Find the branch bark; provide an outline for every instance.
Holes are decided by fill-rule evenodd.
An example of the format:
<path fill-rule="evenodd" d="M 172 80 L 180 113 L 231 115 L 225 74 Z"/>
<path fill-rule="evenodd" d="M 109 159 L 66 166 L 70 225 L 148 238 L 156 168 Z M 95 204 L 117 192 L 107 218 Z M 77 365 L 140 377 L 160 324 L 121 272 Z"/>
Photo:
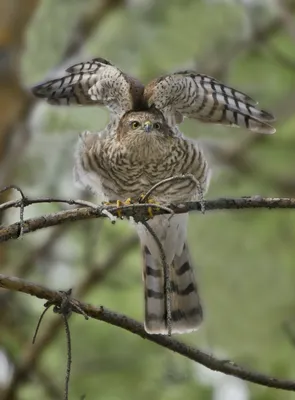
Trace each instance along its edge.
<path fill-rule="evenodd" d="M 140 220 L 149 218 L 148 208 L 153 207 L 153 215 L 158 215 L 168 213 L 167 208 L 176 214 L 185 213 L 193 211 L 202 211 L 202 204 L 199 202 L 188 202 L 181 204 L 167 204 L 163 205 L 166 210 L 160 209 L 161 205 L 143 204 L 133 204 L 120 207 L 99 205 L 94 207 L 92 206 L 72 209 L 49 214 L 15 223 L 8 226 L 0 226 L 0 242 L 3 242 L 18 238 L 23 226 L 23 235 L 34 231 L 68 222 L 96 218 L 106 218 L 106 214 L 102 213 L 105 209 L 110 214 L 116 216 L 119 210 L 123 217 L 129 218 L 132 217 L 140 221 Z M 265 198 L 256 196 L 254 197 L 230 198 L 221 198 L 214 200 L 209 200 L 205 201 L 205 208 L 206 212 L 217 210 L 267 209 L 295 209 L 295 199 L 291 198 Z M 27 198 L 23 200 L 10 201 L 0 205 L 0 212 L 12 208 L 20 208 L 35 204 L 46 203 L 64 203 L 72 205 L 82 204 L 82 201 L 77 200 L 48 198 L 32 199 Z"/>
<path fill-rule="evenodd" d="M 218 359 L 199 350 L 167 336 L 155 335 L 150 335 L 144 330 L 143 325 L 132 319 L 126 316 L 106 309 L 102 306 L 98 308 L 89 304 L 83 303 L 73 299 L 70 303 L 79 307 L 85 314 L 94 319 L 100 320 L 128 331 L 142 338 L 150 341 L 175 352 L 212 370 L 221 372 L 225 374 L 234 376 L 247 381 L 269 387 L 291 391 L 295 391 L 295 381 L 279 379 L 246 369 L 229 360 L 224 360 Z M 31 283 L 21 279 L 0 274 L 0 287 L 6 289 L 24 293 L 53 302 L 57 305 L 60 305 L 63 298 L 61 292 L 52 290 L 34 283 Z M 79 313 L 75 306 L 72 311 Z M 4 399 L 8 399 L 8 397 L 4 395 Z"/>

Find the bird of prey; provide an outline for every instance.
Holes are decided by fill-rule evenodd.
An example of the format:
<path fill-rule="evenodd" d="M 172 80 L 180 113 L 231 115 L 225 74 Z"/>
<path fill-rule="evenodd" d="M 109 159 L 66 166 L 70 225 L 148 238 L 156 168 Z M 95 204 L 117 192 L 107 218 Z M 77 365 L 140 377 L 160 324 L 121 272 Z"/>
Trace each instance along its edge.
<path fill-rule="evenodd" d="M 109 125 L 102 131 L 97 133 L 83 132 L 78 142 L 74 172 L 77 181 L 109 201 L 137 199 L 157 183 L 175 176 L 183 176 L 183 179 L 167 180 L 153 191 L 153 200 L 160 202 L 181 202 L 200 199 L 207 190 L 210 178 L 210 170 L 206 159 L 198 142 L 184 137 L 178 127 L 185 117 L 208 123 L 228 125 L 246 128 L 253 132 L 270 134 L 276 132 L 270 123 L 275 119 L 271 114 L 258 108 L 256 102 L 247 95 L 224 84 L 211 77 L 188 70 L 176 72 L 157 78 L 145 86 L 139 81 L 129 76 L 107 60 L 99 58 L 68 67 L 66 76 L 39 84 L 32 89 L 36 97 L 45 98 L 50 104 L 63 105 L 89 105 L 106 106 L 110 111 L 111 116 Z M 183 333 L 197 330 L 204 316 L 187 244 L 187 213 L 177 215 L 158 215 L 147 222 L 160 241 L 165 254 L 166 261 L 170 267 L 171 296 L 170 325 L 167 321 L 167 303 L 165 299 L 165 286 L 161 255 L 154 238 L 142 223 L 136 225 L 140 240 L 144 266 L 143 273 L 145 288 L 145 330 L 153 334 Z"/>

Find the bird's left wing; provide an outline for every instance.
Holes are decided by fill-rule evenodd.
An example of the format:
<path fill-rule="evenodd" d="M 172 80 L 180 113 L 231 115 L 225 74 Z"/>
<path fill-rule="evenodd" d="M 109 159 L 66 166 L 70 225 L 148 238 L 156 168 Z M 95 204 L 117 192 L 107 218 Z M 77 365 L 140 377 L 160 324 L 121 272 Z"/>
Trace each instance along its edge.
<path fill-rule="evenodd" d="M 225 85 L 213 78 L 202 74 L 198 74 L 192 71 L 181 71 L 169 75 L 163 76 L 150 82 L 145 88 L 144 97 L 150 107 L 154 106 L 159 109 L 163 113 L 170 124 L 181 123 L 184 117 L 192 118 L 205 122 L 244 127 L 252 131 L 260 133 L 274 133 L 275 129 L 269 124 L 275 119 L 272 114 L 258 108 L 256 102 L 250 97 L 244 93 Z"/>
<path fill-rule="evenodd" d="M 144 88 L 142 84 L 137 80 L 127 75 L 107 60 L 100 58 L 93 59 L 93 60 L 73 65 L 66 70 L 68 74 L 62 77 L 44 82 L 32 88 L 33 94 L 38 97 L 47 99 L 50 104 L 59 105 L 70 105 L 74 104 L 83 105 L 95 105 L 108 107 L 112 113 L 120 116 L 131 109 L 136 109 L 138 104 L 141 100 Z"/>

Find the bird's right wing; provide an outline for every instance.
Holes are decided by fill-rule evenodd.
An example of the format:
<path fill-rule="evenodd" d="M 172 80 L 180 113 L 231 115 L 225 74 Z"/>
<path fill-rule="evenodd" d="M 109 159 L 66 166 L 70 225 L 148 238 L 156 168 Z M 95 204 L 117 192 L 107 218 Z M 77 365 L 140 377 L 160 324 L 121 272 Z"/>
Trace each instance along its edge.
<path fill-rule="evenodd" d="M 142 94 L 144 89 L 142 84 L 137 80 L 127 75 L 107 60 L 100 58 L 96 58 L 90 61 L 76 64 L 70 67 L 66 71 L 68 74 L 62 77 L 44 82 L 32 88 L 33 94 L 37 97 L 47 99 L 48 103 L 56 105 L 70 105 L 74 104 L 83 105 L 96 105 L 109 107 L 110 111 L 118 116 L 122 116 L 127 111 L 137 108 L 137 103 L 141 102 Z"/>

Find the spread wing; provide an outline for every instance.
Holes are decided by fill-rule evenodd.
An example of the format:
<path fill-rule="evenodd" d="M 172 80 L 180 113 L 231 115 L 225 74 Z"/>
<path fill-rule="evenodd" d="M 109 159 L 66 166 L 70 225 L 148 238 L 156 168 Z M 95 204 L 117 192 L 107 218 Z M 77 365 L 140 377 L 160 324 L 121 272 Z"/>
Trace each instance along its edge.
<path fill-rule="evenodd" d="M 111 112 L 120 116 L 127 111 L 139 108 L 142 98 L 144 87 L 138 80 L 130 77 L 106 60 L 101 58 L 94 58 L 93 60 L 73 65 L 66 70 L 68 74 L 62 77 L 44 82 L 32 88 L 33 94 L 38 97 L 47 99 L 48 103 L 58 105 L 70 105 L 74 104 L 83 105 L 92 105 L 105 106 L 109 108 Z"/>
<path fill-rule="evenodd" d="M 184 117 L 192 118 L 205 122 L 244 127 L 254 132 L 265 133 L 274 133 L 276 129 L 269 124 L 275 119 L 273 115 L 257 107 L 257 102 L 247 95 L 239 91 L 225 85 L 211 77 L 190 71 L 182 71 L 161 77 L 149 83 L 145 89 L 144 96 L 149 106 L 154 106 L 163 112 L 168 121 L 173 124 L 182 122 Z"/>

